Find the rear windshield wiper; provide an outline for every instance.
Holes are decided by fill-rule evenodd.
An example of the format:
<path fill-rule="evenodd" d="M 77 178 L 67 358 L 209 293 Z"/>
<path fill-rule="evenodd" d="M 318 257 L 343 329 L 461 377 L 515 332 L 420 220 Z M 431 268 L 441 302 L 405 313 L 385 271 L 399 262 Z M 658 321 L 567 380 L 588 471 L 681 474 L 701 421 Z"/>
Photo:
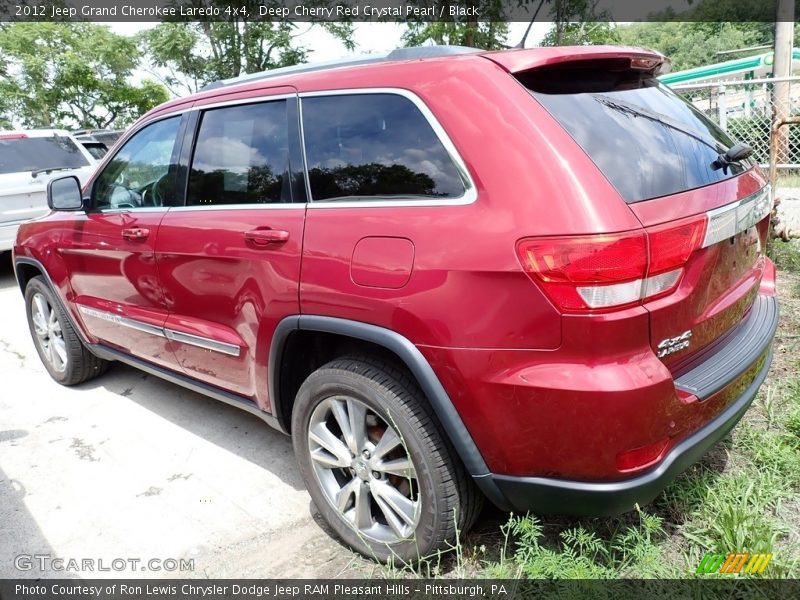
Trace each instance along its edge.
<path fill-rule="evenodd" d="M 727 168 L 733 164 L 737 164 L 751 156 L 753 152 L 752 148 L 748 145 L 743 143 L 738 143 L 723 153 L 719 154 L 718 158 L 711 163 L 711 168 L 715 170 L 722 169 L 725 174 L 727 174 Z"/>
<path fill-rule="evenodd" d="M 48 173 L 53 171 L 66 170 L 71 170 L 77 168 L 72 166 L 60 166 L 56 167 L 50 167 L 34 169 L 31 172 L 31 177 L 36 178 L 39 174 L 43 172 Z"/>
<path fill-rule="evenodd" d="M 654 112 L 621 100 L 616 99 L 600 94 L 592 94 L 595 99 L 611 109 L 630 113 L 659 123 L 665 126 L 678 131 L 708 146 L 717 153 L 725 150 L 720 144 L 699 132 L 662 113 Z"/>

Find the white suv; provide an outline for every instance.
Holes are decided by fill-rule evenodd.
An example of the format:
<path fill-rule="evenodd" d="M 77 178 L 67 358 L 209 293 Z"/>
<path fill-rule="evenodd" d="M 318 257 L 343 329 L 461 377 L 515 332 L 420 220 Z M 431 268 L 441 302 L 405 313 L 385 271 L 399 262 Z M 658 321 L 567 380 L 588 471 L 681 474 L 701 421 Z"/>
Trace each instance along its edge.
<path fill-rule="evenodd" d="M 10 250 L 13 246 L 19 224 L 48 212 L 46 195 L 48 182 L 52 179 L 66 175 L 75 175 L 83 184 L 94 169 L 96 162 L 89 152 L 66 131 L 51 129 L 0 132 L 0 252 Z"/>

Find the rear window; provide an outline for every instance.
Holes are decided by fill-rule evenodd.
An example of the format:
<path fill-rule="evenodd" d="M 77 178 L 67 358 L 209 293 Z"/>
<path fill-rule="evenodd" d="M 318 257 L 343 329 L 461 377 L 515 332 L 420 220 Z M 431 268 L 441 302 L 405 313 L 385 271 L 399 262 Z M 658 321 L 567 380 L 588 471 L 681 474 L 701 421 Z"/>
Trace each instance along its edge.
<path fill-rule="evenodd" d="M 0 138 L 0 173 L 11 173 L 58 168 L 77 168 L 89 165 L 88 161 L 71 139 L 67 137 L 54 135 L 48 137 Z"/>
<path fill-rule="evenodd" d="M 753 164 L 750 160 L 722 169 L 712 169 L 712 163 L 734 143 L 726 133 L 694 107 L 651 76 L 630 71 L 583 71 L 578 69 L 536 71 L 520 74 L 517 78 L 578 143 L 628 203 L 669 195 L 715 183 L 735 176 L 750 168 Z"/>

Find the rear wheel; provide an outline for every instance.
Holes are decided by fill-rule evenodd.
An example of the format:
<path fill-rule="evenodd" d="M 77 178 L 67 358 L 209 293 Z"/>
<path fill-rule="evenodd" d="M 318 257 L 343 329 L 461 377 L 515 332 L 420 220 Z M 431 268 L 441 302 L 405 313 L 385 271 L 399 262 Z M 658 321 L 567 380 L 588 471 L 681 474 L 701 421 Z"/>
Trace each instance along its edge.
<path fill-rule="evenodd" d="M 48 372 L 54 380 L 63 385 L 74 385 L 91 379 L 105 372 L 108 362 L 95 356 L 84 346 L 58 302 L 54 300 L 53 292 L 40 275 L 29 280 L 25 290 L 26 311 L 29 328 L 38 354 Z"/>
<path fill-rule="evenodd" d="M 298 391 L 292 422 L 294 449 L 307 487 L 318 509 L 329 524 L 348 545 L 367 556 L 382 561 L 409 562 L 448 548 L 472 523 L 481 505 L 482 498 L 445 439 L 435 417 L 413 378 L 384 362 L 357 357 L 334 360 L 311 374 Z"/>

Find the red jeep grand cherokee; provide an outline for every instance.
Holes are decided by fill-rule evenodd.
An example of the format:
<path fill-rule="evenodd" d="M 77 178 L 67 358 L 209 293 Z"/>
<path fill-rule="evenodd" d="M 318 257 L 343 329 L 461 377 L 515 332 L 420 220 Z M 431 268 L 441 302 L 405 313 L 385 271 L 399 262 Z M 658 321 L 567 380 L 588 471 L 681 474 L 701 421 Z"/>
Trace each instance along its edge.
<path fill-rule="evenodd" d="M 36 349 L 54 380 L 71 386 L 103 373 L 109 361 L 121 361 L 249 411 L 291 436 L 307 489 L 327 522 L 352 548 L 380 559 L 411 559 L 443 548 L 474 521 L 484 496 L 506 510 L 593 515 L 618 513 L 649 501 L 731 429 L 746 411 L 767 373 L 777 318 L 773 265 L 764 255 L 772 199 L 763 177 L 742 146 L 654 78 L 666 59 L 648 50 L 608 47 L 552 48 L 497 52 L 435 47 L 406 49 L 323 67 L 305 65 L 219 82 L 192 97 L 169 102 L 146 114 L 120 141 L 82 191 L 72 177 L 51 182 L 51 213 L 20 228 L 14 260 Z"/>

